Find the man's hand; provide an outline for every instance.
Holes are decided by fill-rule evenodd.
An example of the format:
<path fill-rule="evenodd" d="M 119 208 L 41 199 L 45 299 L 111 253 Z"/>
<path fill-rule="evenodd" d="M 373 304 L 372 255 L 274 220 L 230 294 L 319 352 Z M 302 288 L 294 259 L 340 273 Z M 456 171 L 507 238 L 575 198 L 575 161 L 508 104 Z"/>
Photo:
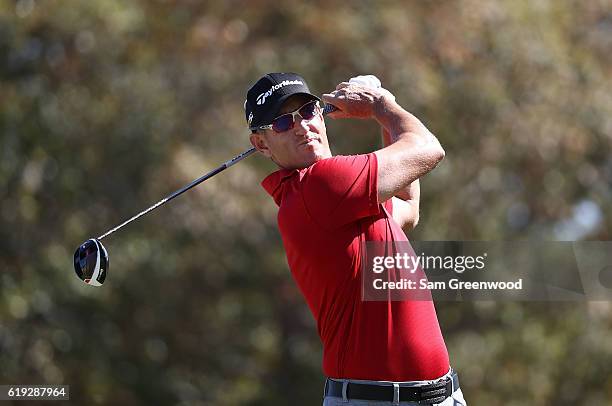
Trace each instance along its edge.
<path fill-rule="evenodd" d="M 338 109 L 330 113 L 327 117 L 336 118 L 352 118 L 365 119 L 374 118 L 378 110 L 384 109 L 385 102 L 395 101 L 395 97 L 387 90 L 379 87 L 377 88 L 354 82 L 342 82 L 336 86 L 336 90 L 330 93 L 322 95 L 323 102 L 334 105 Z"/>

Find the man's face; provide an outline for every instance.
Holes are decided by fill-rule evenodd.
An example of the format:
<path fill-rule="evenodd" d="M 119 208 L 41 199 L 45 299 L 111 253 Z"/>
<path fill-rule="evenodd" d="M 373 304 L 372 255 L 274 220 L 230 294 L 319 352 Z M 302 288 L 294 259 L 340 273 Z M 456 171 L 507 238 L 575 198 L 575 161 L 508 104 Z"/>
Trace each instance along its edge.
<path fill-rule="evenodd" d="M 318 114 L 312 120 L 307 121 L 296 116 L 294 127 L 287 131 L 278 134 L 273 130 L 260 130 L 250 136 L 251 142 L 262 154 L 274 161 L 278 166 L 288 169 L 305 168 L 322 159 L 331 157 L 329 146 L 326 134 L 326 129 L 322 114 Z M 302 95 L 296 95 L 287 99 L 279 111 L 278 115 L 295 111 L 312 99 Z"/>

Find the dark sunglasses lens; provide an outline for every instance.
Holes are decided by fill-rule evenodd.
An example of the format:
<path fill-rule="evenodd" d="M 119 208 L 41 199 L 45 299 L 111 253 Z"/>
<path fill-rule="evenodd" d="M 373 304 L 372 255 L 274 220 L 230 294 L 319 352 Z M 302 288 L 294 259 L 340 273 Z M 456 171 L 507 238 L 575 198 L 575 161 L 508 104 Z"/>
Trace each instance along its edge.
<path fill-rule="evenodd" d="M 300 108 L 299 112 L 302 117 L 307 120 L 311 120 L 316 114 L 317 110 L 316 106 L 316 102 L 313 101 L 305 105 L 301 108 Z"/>
<path fill-rule="evenodd" d="M 285 114 L 275 119 L 272 124 L 273 128 L 274 131 L 279 132 L 283 132 L 287 131 L 293 127 L 293 118 L 291 114 Z"/>

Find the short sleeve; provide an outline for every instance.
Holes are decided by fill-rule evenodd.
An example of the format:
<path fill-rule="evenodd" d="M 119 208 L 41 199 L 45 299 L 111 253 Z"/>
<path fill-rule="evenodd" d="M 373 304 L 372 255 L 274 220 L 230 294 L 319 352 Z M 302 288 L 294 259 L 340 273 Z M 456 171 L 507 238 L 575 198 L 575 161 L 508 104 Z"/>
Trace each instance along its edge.
<path fill-rule="evenodd" d="M 377 159 L 374 153 L 364 155 L 338 156 L 320 161 L 309 167 L 300 181 L 303 200 L 307 211 L 316 223 L 325 228 L 333 229 L 365 217 L 379 214 L 377 187 Z"/>

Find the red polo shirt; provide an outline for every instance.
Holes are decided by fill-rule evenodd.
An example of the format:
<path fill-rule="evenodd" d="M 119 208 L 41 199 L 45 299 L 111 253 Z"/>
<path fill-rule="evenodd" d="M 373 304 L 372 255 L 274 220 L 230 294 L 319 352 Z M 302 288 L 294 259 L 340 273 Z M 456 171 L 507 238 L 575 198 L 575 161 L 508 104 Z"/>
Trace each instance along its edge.
<path fill-rule="evenodd" d="M 366 155 L 338 156 L 320 161 L 307 168 L 299 170 L 280 170 L 270 175 L 261 183 L 279 206 L 278 223 L 290 269 L 316 320 L 324 351 L 323 371 L 330 378 L 400 381 L 433 379 L 444 375 L 449 369 L 449 359 L 432 301 L 361 301 L 361 262 L 364 241 L 407 241 L 406 235 L 388 213 L 392 213 L 392 199 L 385 202 L 385 210 L 377 200 L 377 159 L 374 152 Z"/>

